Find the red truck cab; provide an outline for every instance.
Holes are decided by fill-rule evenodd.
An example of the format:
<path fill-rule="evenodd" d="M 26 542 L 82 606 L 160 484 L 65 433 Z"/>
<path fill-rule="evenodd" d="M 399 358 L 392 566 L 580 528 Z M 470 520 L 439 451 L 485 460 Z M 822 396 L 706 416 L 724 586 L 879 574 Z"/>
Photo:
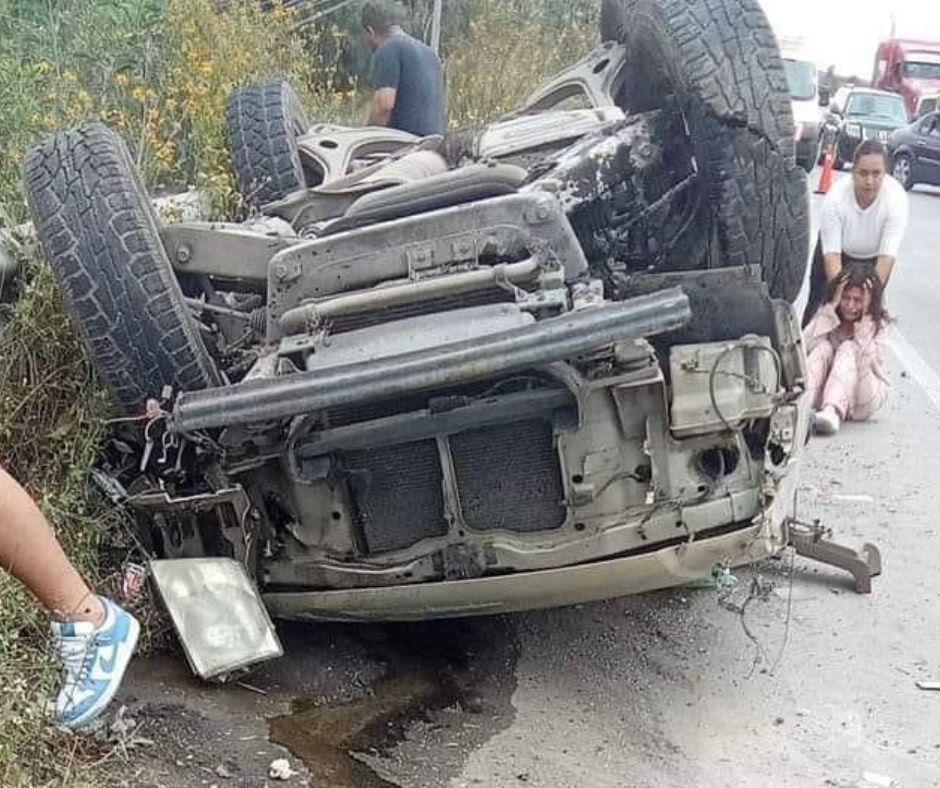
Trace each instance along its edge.
<path fill-rule="evenodd" d="M 875 60 L 872 82 L 873 86 L 879 89 L 900 93 L 904 98 L 909 117 L 915 117 L 919 100 L 922 95 L 940 93 L 940 42 L 908 39 L 890 39 L 879 44 Z"/>

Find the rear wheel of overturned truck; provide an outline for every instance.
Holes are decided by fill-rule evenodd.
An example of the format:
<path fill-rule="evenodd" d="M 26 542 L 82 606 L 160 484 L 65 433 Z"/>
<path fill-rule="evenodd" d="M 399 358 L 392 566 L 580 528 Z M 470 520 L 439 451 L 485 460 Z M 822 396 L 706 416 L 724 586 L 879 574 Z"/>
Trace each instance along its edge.
<path fill-rule="evenodd" d="M 298 139 L 310 126 L 296 92 L 286 80 L 277 79 L 236 89 L 228 99 L 226 110 L 226 126 L 231 156 L 239 191 L 249 205 L 260 207 L 285 198 L 290 194 L 307 186 Z"/>
<path fill-rule="evenodd" d="M 65 294 L 67 306 L 83 338 L 92 363 L 110 390 L 114 405 L 125 414 L 141 415 L 148 399 L 159 398 L 166 385 L 178 392 L 207 388 L 221 383 L 219 373 L 200 337 L 160 239 L 158 222 L 125 146 L 117 134 L 99 123 L 56 134 L 28 151 L 24 166 L 26 191 L 38 238 Z"/>
<path fill-rule="evenodd" d="M 794 301 L 804 280 L 809 244 L 808 199 L 805 175 L 795 162 L 792 116 L 783 66 L 771 28 L 755 0 L 602 0 L 601 38 L 626 44 L 627 56 L 618 103 L 629 113 L 661 109 L 681 112 L 691 138 L 697 170 L 694 216 L 680 239 L 664 250 L 663 268 L 677 270 L 759 264 L 772 296 Z"/>

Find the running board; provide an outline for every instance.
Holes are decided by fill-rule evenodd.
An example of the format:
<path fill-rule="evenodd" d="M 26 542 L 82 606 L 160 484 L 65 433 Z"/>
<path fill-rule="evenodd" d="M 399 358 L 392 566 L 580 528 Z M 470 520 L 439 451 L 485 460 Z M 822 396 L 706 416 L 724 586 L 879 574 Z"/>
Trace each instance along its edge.
<path fill-rule="evenodd" d="M 859 551 L 836 543 L 825 538 L 831 532 L 817 523 L 808 524 L 790 520 L 786 523 L 788 545 L 792 546 L 798 555 L 848 571 L 854 578 L 856 592 L 860 594 L 871 594 L 871 579 L 881 574 L 882 568 L 880 550 L 874 545 L 866 542 Z"/>

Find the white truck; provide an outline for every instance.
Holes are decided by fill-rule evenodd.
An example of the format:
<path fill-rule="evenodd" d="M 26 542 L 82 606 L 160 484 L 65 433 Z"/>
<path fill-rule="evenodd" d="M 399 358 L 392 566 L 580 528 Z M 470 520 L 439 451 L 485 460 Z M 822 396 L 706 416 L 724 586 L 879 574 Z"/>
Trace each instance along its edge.
<path fill-rule="evenodd" d="M 823 115 L 821 107 L 825 102 L 821 100 L 818 83 L 818 74 L 816 64 L 808 55 L 802 39 L 798 37 L 778 34 L 778 39 L 791 98 L 797 163 L 807 171 L 811 171 L 820 157 L 821 131 L 823 124 Z"/>

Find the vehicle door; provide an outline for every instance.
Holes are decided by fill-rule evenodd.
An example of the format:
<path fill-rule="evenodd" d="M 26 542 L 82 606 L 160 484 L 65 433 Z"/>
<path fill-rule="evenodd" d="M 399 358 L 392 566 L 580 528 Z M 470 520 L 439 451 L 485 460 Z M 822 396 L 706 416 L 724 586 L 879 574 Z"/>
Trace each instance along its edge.
<path fill-rule="evenodd" d="M 926 116 L 917 127 L 917 132 L 912 146 L 915 158 L 915 167 L 918 173 L 917 180 L 936 185 L 940 185 L 940 112 L 935 112 Z"/>

